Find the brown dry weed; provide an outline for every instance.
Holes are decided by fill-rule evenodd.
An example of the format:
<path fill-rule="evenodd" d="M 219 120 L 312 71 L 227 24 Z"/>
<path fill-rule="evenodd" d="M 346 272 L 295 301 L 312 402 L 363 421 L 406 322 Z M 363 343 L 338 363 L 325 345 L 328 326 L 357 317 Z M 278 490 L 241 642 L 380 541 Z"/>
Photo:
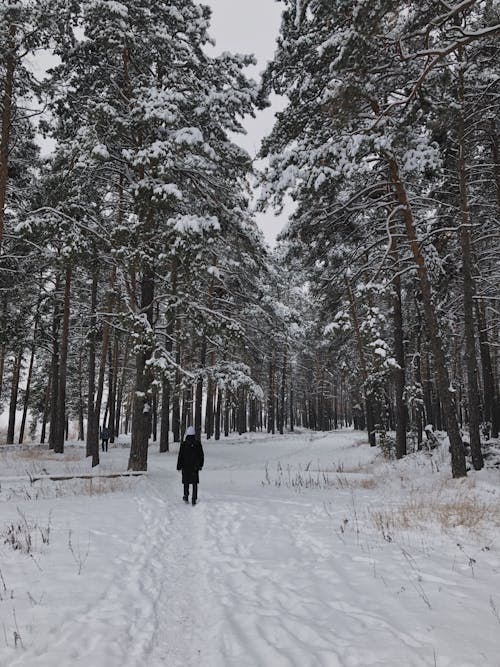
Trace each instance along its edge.
<path fill-rule="evenodd" d="M 459 527 L 463 527 L 472 531 L 479 531 L 487 525 L 500 526 L 500 502 L 487 502 L 477 497 L 473 490 L 465 488 L 452 494 L 443 495 L 439 489 L 426 495 L 413 495 L 404 503 L 396 507 L 368 511 L 378 530 L 383 534 L 392 534 L 396 531 L 421 528 L 434 524 L 440 526 L 442 530 L 447 531 Z"/>
<path fill-rule="evenodd" d="M 16 456 L 22 459 L 34 461 L 54 461 L 54 454 L 51 450 L 43 449 L 27 449 L 16 452 Z M 65 462 L 74 462 L 82 460 L 82 453 L 75 451 L 65 451 L 61 460 Z"/>

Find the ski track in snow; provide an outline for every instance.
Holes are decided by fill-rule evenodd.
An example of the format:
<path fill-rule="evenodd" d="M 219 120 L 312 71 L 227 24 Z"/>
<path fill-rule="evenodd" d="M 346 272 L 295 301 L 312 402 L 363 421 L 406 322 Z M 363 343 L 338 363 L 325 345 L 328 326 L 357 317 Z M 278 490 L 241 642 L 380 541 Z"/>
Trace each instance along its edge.
<path fill-rule="evenodd" d="M 202 472 L 199 504 L 194 508 L 182 502 L 179 475 L 174 471 L 175 457 L 151 456 L 150 473 L 136 488 L 133 498 L 138 517 L 129 549 L 119 550 L 112 563 L 103 564 L 110 570 L 106 585 L 100 594 L 52 629 L 44 645 L 29 647 L 9 663 L 9 667 L 182 667 L 428 667 L 499 667 L 478 652 L 478 663 L 452 658 L 450 643 L 443 642 L 436 652 L 436 628 L 444 612 L 461 613 L 468 600 L 447 563 L 429 565 L 425 558 L 407 554 L 394 545 L 359 542 L 359 535 L 339 537 L 331 521 L 341 523 L 346 507 L 335 506 L 335 489 L 329 494 L 334 520 L 318 495 L 283 493 L 262 485 L 263 453 L 252 446 L 235 449 L 235 458 L 218 454 L 211 459 L 210 445 L 206 445 L 207 469 Z M 329 437 L 333 445 L 331 460 L 342 464 L 346 456 L 356 460 L 352 434 L 340 433 L 309 439 L 309 444 L 277 438 L 269 445 L 270 461 L 305 463 L 314 458 L 309 446 Z M 447 590 L 446 606 L 440 609 L 437 591 Z M 392 560 L 385 563 L 384 549 L 393 549 Z M 253 478 L 245 481 L 248 468 L 255 470 Z M 498 562 L 492 557 L 492 571 Z"/>
<path fill-rule="evenodd" d="M 218 553 L 218 562 L 212 563 L 213 577 L 221 591 L 226 591 L 221 600 L 224 610 L 223 648 L 227 665 L 263 665 L 299 667 L 384 664 L 367 650 L 363 660 L 358 659 L 366 637 L 374 632 L 386 635 L 386 641 L 402 645 L 410 650 L 419 647 L 420 643 L 390 620 L 368 610 L 368 595 L 365 606 L 356 605 L 348 600 L 361 602 L 358 590 L 349 585 L 350 574 L 342 565 L 346 554 L 336 552 L 332 539 L 317 540 L 310 533 L 311 515 L 290 501 L 273 501 L 273 515 L 269 514 L 255 502 L 223 502 L 221 510 L 209 523 L 209 535 L 214 553 Z M 246 537 L 245 524 L 259 525 L 260 541 L 256 548 Z M 429 663 L 414 657 L 403 663 L 396 657 L 390 664 L 424 665 Z M 275 554 L 289 554 L 288 558 L 279 561 Z M 289 516 L 286 524 L 282 519 L 281 512 Z M 313 577 L 308 567 L 314 566 Z M 289 532 L 290 523 L 295 528 Z M 318 577 L 322 585 L 318 589 Z"/>
<path fill-rule="evenodd" d="M 62 627 L 53 627 L 53 636 L 50 640 L 50 654 L 64 656 L 57 665 L 104 667 L 153 667 L 164 665 L 171 667 L 199 664 L 201 640 L 197 637 L 196 615 L 200 598 L 204 593 L 202 546 L 199 538 L 203 514 L 185 523 L 183 515 L 192 508 L 179 504 L 177 497 L 166 498 L 159 482 L 152 477 L 135 497 L 141 519 L 138 532 L 133 537 L 131 548 L 120 555 L 112 567 L 109 585 L 85 610 L 65 620 Z M 24 653 L 11 663 L 13 667 L 19 665 L 55 667 L 55 659 L 44 654 L 37 655 L 37 649 Z M 186 580 L 192 583 L 186 586 Z"/>

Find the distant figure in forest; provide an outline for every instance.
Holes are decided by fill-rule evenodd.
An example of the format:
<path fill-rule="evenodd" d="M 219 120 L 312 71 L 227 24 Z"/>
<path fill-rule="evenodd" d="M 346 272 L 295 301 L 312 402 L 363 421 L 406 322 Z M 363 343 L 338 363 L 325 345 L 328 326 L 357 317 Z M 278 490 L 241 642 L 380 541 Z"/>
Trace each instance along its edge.
<path fill-rule="evenodd" d="M 182 472 L 182 482 L 184 486 L 184 492 L 183 499 L 186 503 L 189 502 L 189 485 L 192 484 L 192 505 L 196 505 L 199 479 L 199 471 L 203 468 L 204 462 L 204 452 L 200 441 L 196 439 L 194 426 L 189 426 L 186 430 L 184 439 L 181 443 L 178 456 L 177 466 L 177 470 Z"/>
<path fill-rule="evenodd" d="M 102 443 L 102 451 L 108 451 L 108 442 L 111 435 L 111 432 L 109 428 L 105 427 L 104 426 L 101 430 L 100 436 Z"/>

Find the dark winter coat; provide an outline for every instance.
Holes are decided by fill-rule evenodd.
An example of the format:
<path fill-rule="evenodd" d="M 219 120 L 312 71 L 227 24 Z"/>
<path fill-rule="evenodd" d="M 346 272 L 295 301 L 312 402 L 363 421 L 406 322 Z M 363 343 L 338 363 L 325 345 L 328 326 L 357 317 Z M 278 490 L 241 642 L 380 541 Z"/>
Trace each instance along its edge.
<path fill-rule="evenodd" d="M 199 477 L 198 472 L 203 468 L 204 462 L 204 454 L 201 442 L 196 440 L 195 436 L 189 435 L 185 439 L 180 446 L 177 464 L 177 470 L 182 470 L 182 484 L 190 484 L 199 483 Z"/>

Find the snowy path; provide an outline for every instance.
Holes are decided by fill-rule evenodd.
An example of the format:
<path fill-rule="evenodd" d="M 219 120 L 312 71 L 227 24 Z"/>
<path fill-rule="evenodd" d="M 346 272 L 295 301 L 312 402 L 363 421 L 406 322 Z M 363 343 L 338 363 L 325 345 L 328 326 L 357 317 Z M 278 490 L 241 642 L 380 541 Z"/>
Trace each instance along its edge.
<path fill-rule="evenodd" d="M 106 667 L 310 667 L 500 667 L 500 625 L 488 606 L 500 588 L 500 560 L 497 544 L 474 552 L 476 571 L 471 573 L 470 558 L 463 550 L 446 554 L 447 543 L 440 538 L 416 536 L 411 541 L 384 541 L 364 523 L 366 506 L 385 501 L 384 490 L 348 484 L 349 476 L 369 475 L 374 452 L 360 443 L 359 433 L 341 432 L 326 436 L 300 436 L 206 445 L 206 466 L 202 474 L 199 504 L 194 508 L 181 502 L 181 482 L 175 470 L 175 454 L 164 456 L 151 452 L 149 477 L 131 485 L 133 491 L 89 500 L 77 518 L 81 536 L 88 530 L 92 536 L 92 553 L 80 576 L 65 571 L 62 561 L 53 563 L 54 590 L 31 612 L 33 628 L 23 627 L 25 650 L 0 652 L 0 665 L 31 667 L 79 666 Z M 299 465 L 303 469 L 344 470 L 336 488 L 292 490 L 286 483 L 286 471 Z M 125 459 L 126 451 L 116 449 L 109 456 L 118 463 Z M 50 588 L 40 575 L 29 586 Z M 75 513 L 75 498 L 68 505 L 68 517 Z M 66 515 L 54 529 L 68 525 Z M 264 483 L 266 461 L 270 484 Z M 73 589 L 72 597 L 63 589 L 65 584 Z M 474 628 L 474 618 L 483 619 Z"/>
<path fill-rule="evenodd" d="M 178 497 L 166 498 L 160 482 L 153 474 L 134 496 L 133 501 L 137 511 L 130 537 L 130 546 L 119 551 L 113 563 L 103 563 L 109 579 L 107 584 L 97 597 L 92 598 L 86 608 L 66 617 L 61 626 L 53 629 L 47 652 L 37 656 L 38 650 L 25 652 L 10 664 L 41 666 L 69 665 L 137 667 L 160 665 L 175 666 L 197 664 L 203 643 L 200 637 L 197 612 L 200 598 L 204 599 L 206 585 L 204 581 L 200 516 L 194 521 L 184 521 L 183 514 L 191 509 L 180 503 Z M 123 517 L 127 529 L 132 528 L 130 521 Z"/>

